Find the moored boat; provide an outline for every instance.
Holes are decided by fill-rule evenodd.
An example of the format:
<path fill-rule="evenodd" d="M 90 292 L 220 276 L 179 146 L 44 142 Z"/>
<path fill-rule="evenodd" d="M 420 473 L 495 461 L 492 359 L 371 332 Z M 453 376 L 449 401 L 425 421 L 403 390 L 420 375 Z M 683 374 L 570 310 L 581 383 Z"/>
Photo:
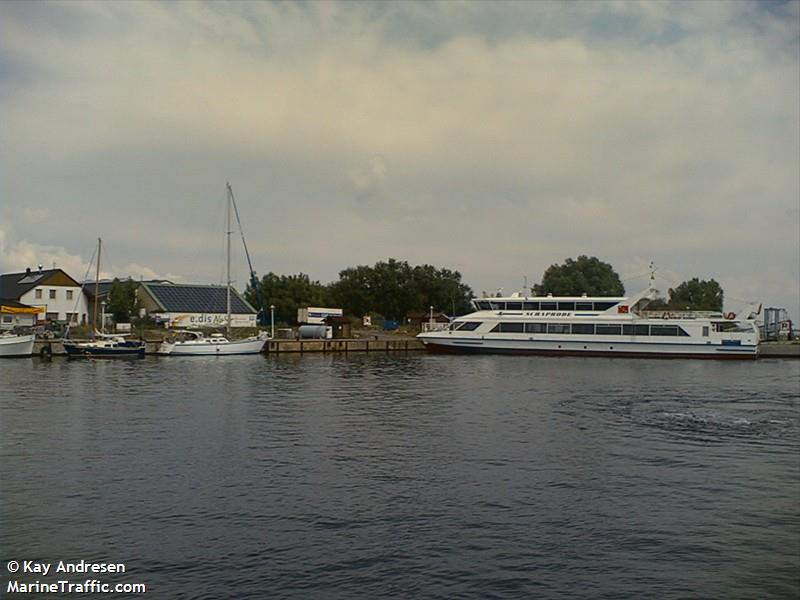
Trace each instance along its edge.
<path fill-rule="evenodd" d="M 226 355 L 257 354 L 261 352 L 266 341 L 266 337 L 260 336 L 255 336 L 240 340 L 230 340 L 218 333 L 207 336 L 198 331 L 186 330 L 175 331 L 175 340 L 165 341 L 159 346 L 158 353 L 175 356 L 186 355 Z"/>
<path fill-rule="evenodd" d="M 434 323 L 417 336 L 431 351 L 467 353 L 504 353 L 593 356 L 722 358 L 755 359 L 758 355 L 759 334 L 755 320 L 761 305 L 754 305 L 737 314 L 714 312 L 646 312 L 646 305 L 658 295 L 652 284 L 648 289 L 632 297 L 538 297 L 515 294 L 509 297 L 483 298 L 472 300 L 475 311 L 438 328 Z"/>
<path fill-rule="evenodd" d="M 68 357 L 97 358 L 112 358 L 116 357 L 125 358 L 143 358 L 145 353 L 145 345 L 144 341 L 128 340 L 123 336 L 116 334 L 105 334 L 96 332 L 94 341 L 80 342 L 66 339 L 61 341 Z"/>
<path fill-rule="evenodd" d="M 226 331 L 227 337 L 217 332 L 206 337 L 201 331 L 189 330 L 177 330 L 172 340 L 162 342 L 158 350 L 158 354 L 175 356 L 180 355 L 195 355 L 199 356 L 220 355 L 236 355 L 257 354 L 261 352 L 267 339 L 267 335 L 263 333 L 240 340 L 231 340 L 231 302 L 232 286 L 230 265 L 231 261 L 231 214 L 232 210 L 236 212 L 236 217 L 238 222 L 238 214 L 231 186 L 227 182 L 226 217 L 227 221 L 226 230 L 226 272 L 227 276 L 226 291 Z M 258 282 L 250 264 L 251 281 L 256 289 Z M 244 235 L 239 221 L 240 232 L 244 244 Z M 249 254 L 245 243 L 244 248 L 249 260 Z M 261 308 L 259 315 L 264 312 Z"/>
<path fill-rule="evenodd" d="M 35 334 L 24 335 L 20 335 L 9 333 L 2 333 L 0 336 L 0 357 L 25 357 L 32 356 L 35 338 Z"/>

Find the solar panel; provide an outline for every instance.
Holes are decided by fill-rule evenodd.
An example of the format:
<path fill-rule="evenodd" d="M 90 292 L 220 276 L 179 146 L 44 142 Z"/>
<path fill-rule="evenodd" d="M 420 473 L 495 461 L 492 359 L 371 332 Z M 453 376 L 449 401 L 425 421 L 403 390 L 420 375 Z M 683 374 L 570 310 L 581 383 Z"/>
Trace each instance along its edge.
<path fill-rule="evenodd" d="M 225 287 L 217 286 L 195 286 L 183 285 L 179 286 L 150 284 L 147 287 L 168 312 L 207 313 L 226 313 L 227 292 Z M 253 310 L 241 299 L 235 290 L 231 290 L 231 312 L 239 314 L 255 314 Z"/>
<path fill-rule="evenodd" d="M 34 283 L 43 277 L 45 273 L 32 273 L 28 275 L 17 281 L 20 284 Z"/>

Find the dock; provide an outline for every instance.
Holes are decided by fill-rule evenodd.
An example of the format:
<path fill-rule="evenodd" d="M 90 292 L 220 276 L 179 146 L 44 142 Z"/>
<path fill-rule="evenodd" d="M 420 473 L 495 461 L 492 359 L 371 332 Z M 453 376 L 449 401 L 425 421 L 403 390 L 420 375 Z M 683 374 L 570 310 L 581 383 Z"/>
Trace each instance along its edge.
<path fill-rule="evenodd" d="M 407 337 L 399 337 L 395 339 L 345 339 L 269 340 L 265 345 L 263 353 L 267 354 L 290 353 L 325 353 L 396 352 L 425 351 L 425 345 L 415 338 Z M 37 340 L 34 345 L 34 356 L 67 356 L 60 339 L 52 340 Z M 163 340 L 145 339 L 145 354 L 150 355 L 157 355 L 157 349 Z"/>
<path fill-rule="evenodd" d="M 293 353 L 324 353 L 401 352 L 424 351 L 425 345 L 414 337 L 399 337 L 391 339 L 329 339 L 285 340 L 279 339 L 269 340 L 265 345 L 263 353 L 268 354 Z M 764 342 L 760 344 L 759 358 L 800 358 L 800 343 L 774 342 Z M 59 339 L 53 340 L 36 340 L 34 347 L 34 356 L 67 356 Z M 146 354 L 155 355 L 162 340 L 146 340 Z"/>
<path fill-rule="evenodd" d="M 759 346 L 759 358 L 800 358 L 800 343 L 780 342 L 762 342 Z"/>

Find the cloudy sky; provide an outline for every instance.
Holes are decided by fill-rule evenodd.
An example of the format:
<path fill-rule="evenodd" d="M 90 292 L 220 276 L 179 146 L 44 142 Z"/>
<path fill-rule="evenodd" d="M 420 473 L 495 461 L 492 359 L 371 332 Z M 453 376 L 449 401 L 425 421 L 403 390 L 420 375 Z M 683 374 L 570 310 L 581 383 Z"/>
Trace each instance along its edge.
<path fill-rule="evenodd" d="M 535 283 L 549 265 L 580 254 L 595 255 L 616 267 L 630 293 L 643 288 L 649 260 L 657 263 L 662 290 L 694 276 L 717 279 L 726 291 L 727 308 L 735 310 L 748 299 L 789 308 L 796 320 L 800 311 L 800 5 L 796 2 L 519 2 L 119 3 L 0 2 L 0 272 L 54 263 L 82 279 L 99 235 L 104 239 L 105 274 L 217 283 L 222 280 L 225 181 L 232 183 L 257 272 L 304 273 L 328 283 L 345 267 L 394 258 L 459 270 L 475 291 L 521 288 L 524 276 Z M 244 286 L 246 270 L 242 256 L 234 257 L 239 288 Z"/>

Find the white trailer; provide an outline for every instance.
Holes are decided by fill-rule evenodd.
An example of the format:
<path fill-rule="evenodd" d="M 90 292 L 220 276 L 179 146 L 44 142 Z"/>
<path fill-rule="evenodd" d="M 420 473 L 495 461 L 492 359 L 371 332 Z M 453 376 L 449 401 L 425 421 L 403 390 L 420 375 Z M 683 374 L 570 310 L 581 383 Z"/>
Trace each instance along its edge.
<path fill-rule="evenodd" d="M 306 307 L 304 308 L 298 308 L 297 315 L 297 322 L 300 324 L 319 325 L 323 325 L 327 317 L 343 317 L 343 309 L 339 308 L 315 307 Z"/>

